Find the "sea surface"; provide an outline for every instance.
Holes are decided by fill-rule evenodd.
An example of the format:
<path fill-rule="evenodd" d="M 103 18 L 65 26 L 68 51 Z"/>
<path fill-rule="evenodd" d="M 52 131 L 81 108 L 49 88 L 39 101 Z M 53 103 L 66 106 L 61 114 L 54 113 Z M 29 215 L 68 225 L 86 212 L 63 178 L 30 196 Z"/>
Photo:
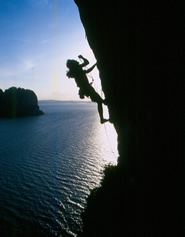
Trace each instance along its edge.
<path fill-rule="evenodd" d="M 116 147 L 116 141 L 117 137 L 112 125 L 108 122 L 105 126 L 100 124 L 96 104 L 92 103 L 43 101 L 45 102 L 39 102 L 40 109 L 44 111 L 45 115 L 36 117 L 31 117 L 15 119 L 0 119 L 0 236 L 77 236 L 78 231 L 82 230 L 82 222 L 80 216 L 86 206 L 86 199 L 93 188 L 98 187 L 103 176 L 103 172 L 104 166 L 110 163 L 116 165 L 117 152 Z"/>

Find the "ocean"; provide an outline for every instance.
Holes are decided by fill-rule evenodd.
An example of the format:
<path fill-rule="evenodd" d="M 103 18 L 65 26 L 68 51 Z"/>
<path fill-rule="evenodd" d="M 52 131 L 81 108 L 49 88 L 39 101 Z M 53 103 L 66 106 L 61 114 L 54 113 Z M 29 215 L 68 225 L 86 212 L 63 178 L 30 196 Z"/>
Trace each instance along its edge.
<path fill-rule="evenodd" d="M 113 127 L 109 122 L 104 125 L 100 125 L 96 104 L 85 102 L 69 102 L 41 101 L 39 103 L 40 109 L 44 111 L 45 115 L 36 117 L 29 117 L 14 119 L 1 119 L 0 122 L 0 222 L 0 236 L 57 236 L 77 236 L 83 225 L 80 216 L 86 206 L 86 199 L 92 189 L 99 186 L 103 176 L 103 168 L 110 163 L 116 166 L 117 160 L 117 151 L 116 134 Z"/>

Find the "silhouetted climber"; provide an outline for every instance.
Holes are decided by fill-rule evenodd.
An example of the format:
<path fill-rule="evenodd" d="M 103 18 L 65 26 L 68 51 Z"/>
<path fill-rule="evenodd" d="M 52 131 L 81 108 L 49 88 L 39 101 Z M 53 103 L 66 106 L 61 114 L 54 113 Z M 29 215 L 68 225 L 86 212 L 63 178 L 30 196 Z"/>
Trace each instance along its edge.
<path fill-rule="evenodd" d="M 108 121 L 110 120 L 108 120 L 103 118 L 103 110 L 102 103 L 106 104 L 105 101 L 100 96 L 94 89 L 91 85 L 93 83 L 89 83 L 88 79 L 86 75 L 88 73 L 92 71 L 96 65 L 95 63 L 93 66 L 86 70 L 83 70 L 83 67 L 87 66 L 89 63 L 89 61 L 81 55 L 77 56 L 84 61 L 83 62 L 82 64 L 79 64 L 79 62 L 75 60 L 68 60 L 66 64 L 66 65 L 69 69 L 69 70 L 66 75 L 69 77 L 67 78 L 74 78 L 78 87 L 80 88 L 79 91 L 79 95 L 81 99 L 84 99 L 86 95 L 86 97 L 90 97 L 92 101 L 97 103 L 98 105 L 98 110 L 100 118 L 100 121 L 102 124 Z"/>

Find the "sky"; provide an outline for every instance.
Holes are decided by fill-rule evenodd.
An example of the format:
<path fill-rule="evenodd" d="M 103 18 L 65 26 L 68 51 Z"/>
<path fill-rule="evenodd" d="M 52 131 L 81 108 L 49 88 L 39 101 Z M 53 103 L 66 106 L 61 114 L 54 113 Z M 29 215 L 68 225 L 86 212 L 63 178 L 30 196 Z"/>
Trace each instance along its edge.
<path fill-rule="evenodd" d="M 66 63 L 67 59 L 72 59 L 79 60 L 78 55 L 82 55 L 90 61 L 89 67 L 93 65 L 96 61 L 92 51 L 88 44 L 83 26 L 80 20 L 78 9 L 73 0 L 0 0 L 0 87 L 3 91 L 13 86 L 33 90 L 36 94 L 39 100 L 45 100 L 49 99 L 60 100 L 79 100 L 78 93 L 78 89 L 74 80 L 66 78 Z M 99 79 L 99 73 L 96 67 L 91 74 L 95 80 L 95 83 L 98 93 L 102 93 Z"/>

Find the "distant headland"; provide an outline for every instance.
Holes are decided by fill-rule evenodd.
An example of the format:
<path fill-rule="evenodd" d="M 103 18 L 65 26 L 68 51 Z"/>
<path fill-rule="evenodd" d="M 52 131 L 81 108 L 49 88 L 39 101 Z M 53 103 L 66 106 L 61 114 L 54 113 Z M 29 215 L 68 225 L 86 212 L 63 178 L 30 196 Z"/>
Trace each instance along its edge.
<path fill-rule="evenodd" d="M 20 88 L 12 87 L 3 92 L 0 88 L 0 118 L 14 118 L 30 116 L 35 116 L 42 115 L 45 113 L 39 109 L 37 96 L 36 95 L 32 90 Z"/>

